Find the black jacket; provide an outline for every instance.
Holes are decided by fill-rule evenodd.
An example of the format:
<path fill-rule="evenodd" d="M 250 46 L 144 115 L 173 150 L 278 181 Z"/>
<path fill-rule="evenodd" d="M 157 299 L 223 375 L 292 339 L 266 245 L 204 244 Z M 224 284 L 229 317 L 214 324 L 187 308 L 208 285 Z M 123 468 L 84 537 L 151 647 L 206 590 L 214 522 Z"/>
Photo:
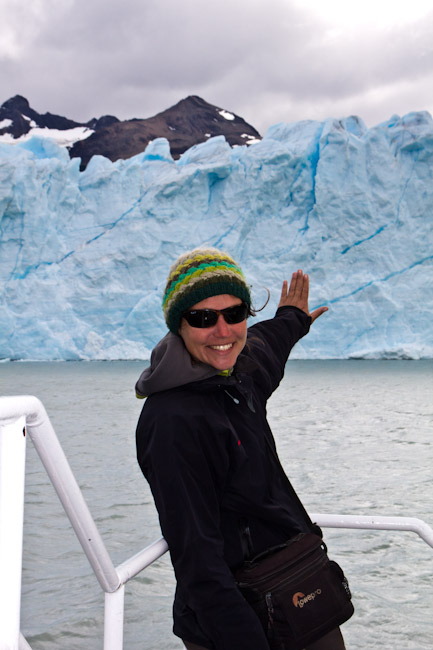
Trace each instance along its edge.
<path fill-rule="evenodd" d="M 294 344 L 309 331 L 311 318 L 295 307 L 282 307 L 274 318 L 249 327 L 246 347 L 238 358 L 233 374 L 228 377 L 216 375 L 217 371 L 207 366 L 202 368 L 204 379 L 185 384 L 183 377 L 177 381 L 183 385 L 163 390 L 151 386 L 152 382 L 138 380 L 137 391 L 148 395 L 137 426 L 137 449 L 139 465 L 150 485 L 159 515 L 162 532 L 168 544 L 177 581 L 174 609 L 174 633 L 185 640 L 216 650 L 268 650 L 268 644 L 258 619 L 236 587 L 232 572 L 244 560 L 245 548 L 242 543 L 242 531 L 249 527 L 253 555 L 302 531 L 309 531 L 309 525 L 287 486 L 287 479 L 269 448 L 269 443 L 276 448 L 266 417 L 266 402 L 283 377 L 285 363 Z M 144 371 L 148 379 L 156 369 L 161 376 L 161 364 L 170 364 L 170 354 L 164 353 L 153 364 L 153 370 Z M 177 338 L 169 338 L 170 345 L 184 344 Z M 173 373 L 167 373 L 167 380 L 173 385 Z"/>

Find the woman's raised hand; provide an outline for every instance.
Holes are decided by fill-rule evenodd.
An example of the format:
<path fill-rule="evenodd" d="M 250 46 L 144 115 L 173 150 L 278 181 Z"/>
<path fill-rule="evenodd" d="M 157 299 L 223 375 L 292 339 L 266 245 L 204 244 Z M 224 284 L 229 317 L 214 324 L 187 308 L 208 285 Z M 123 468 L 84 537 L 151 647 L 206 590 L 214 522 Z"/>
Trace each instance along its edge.
<path fill-rule="evenodd" d="M 313 322 L 326 311 L 328 311 L 328 307 L 322 306 L 310 313 L 308 305 L 309 293 L 309 276 L 300 269 L 298 271 L 294 272 L 289 285 L 287 280 L 283 281 L 280 300 L 278 306 L 293 306 L 298 308 L 310 315 Z"/>

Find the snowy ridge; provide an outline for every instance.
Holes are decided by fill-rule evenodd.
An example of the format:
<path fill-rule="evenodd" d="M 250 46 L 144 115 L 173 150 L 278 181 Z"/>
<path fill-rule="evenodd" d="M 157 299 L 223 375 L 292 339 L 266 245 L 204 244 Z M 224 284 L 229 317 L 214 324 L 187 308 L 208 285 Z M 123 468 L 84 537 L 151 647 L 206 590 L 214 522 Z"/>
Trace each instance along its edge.
<path fill-rule="evenodd" d="M 237 257 L 252 285 L 256 307 L 264 303 L 266 286 L 271 289 L 271 302 L 257 318 L 269 317 L 277 304 L 281 281 L 297 268 L 303 268 L 311 277 L 311 309 L 324 303 L 331 307 L 293 351 L 296 358 L 433 358 L 433 177 L 433 122 L 429 113 L 413 113 L 367 129 L 359 118 L 279 124 L 270 128 L 261 143 L 232 149 L 221 135 L 187 150 L 176 162 L 171 157 L 168 141 L 161 138 L 150 143 L 143 154 L 113 163 L 100 156 L 93 157 L 85 171 L 79 172 L 79 159 L 70 160 L 66 150 L 41 137 L 12 146 L 0 143 L 0 275 L 3 287 L 0 317 L 0 358 L 25 359 L 147 359 L 151 349 L 166 331 L 160 304 L 169 265 L 180 252 L 203 243 L 221 247 Z"/>
<path fill-rule="evenodd" d="M 54 141 L 60 146 L 69 147 L 77 142 L 86 139 L 95 132 L 87 127 L 77 127 L 62 130 L 49 128 L 46 127 L 42 128 L 37 127 L 35 124 L 31 124 L 31 128 L 29 132 L 15 139 L 11 134 L 7 133 L 0 135 L 0 143 L 17 144 L 27 141 L 35 137 L 47 138 Z M 8 120 L 4 120 L 2 125 L 0 121 L 0 129 L 8 125 L 4 123 Z"/>

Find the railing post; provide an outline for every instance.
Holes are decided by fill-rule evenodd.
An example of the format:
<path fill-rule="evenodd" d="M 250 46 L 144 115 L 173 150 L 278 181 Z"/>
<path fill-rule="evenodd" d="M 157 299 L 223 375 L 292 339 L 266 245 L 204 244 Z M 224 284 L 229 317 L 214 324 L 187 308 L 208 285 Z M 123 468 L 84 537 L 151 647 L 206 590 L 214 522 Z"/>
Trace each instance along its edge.
<path fill-rule="evenodd" d="M 124 613 L 124 600 L 125 588 L 123 584 L 115 592 L 105 593 L 104 635 L 104 650 L 123 650 Z"/>
<path fill-rule="evenodd" d="M 9 397 L 0 397 L 0 414 L 7 424 L 15 418 L 18 413 L 24 415 L 26 419 L 26 430 L 34 445 L 79 540 L 101 586 L 104 591 L 115 591 L 120 584 L 120 580 L 75 478 L 43 405 L 35 396 L 11 396 Z"/>
<path fill-rule="evenodd" d="M 19 650 L 22 558 L 25 469 L 25 418 L 21 417 L 14 421 L 0 426 L 0 650 Z"/>

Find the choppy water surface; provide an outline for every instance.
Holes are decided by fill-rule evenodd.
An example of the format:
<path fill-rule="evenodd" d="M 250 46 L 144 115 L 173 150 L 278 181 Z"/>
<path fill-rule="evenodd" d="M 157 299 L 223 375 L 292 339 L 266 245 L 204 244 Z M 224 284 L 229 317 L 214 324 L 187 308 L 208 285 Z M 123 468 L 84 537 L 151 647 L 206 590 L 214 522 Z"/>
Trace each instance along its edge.
<path fill-rule="evenodd" d="M 433 526 L 433 361 L 289 361 L 284 381 L 269 403 L 269 417 L 284 465 L 309 512 L 368 514 L 419 517 Z M 152 498 L 135 460 L 134 430 L 142 403 L 134 397 L 134 384 L 144 364 L 137 362 L 99 363 L 0 363 L 0 394 L 36 394 L 45 406 L 115 565 L 121 562 L 160 536 Z M 96 650 L 103 647 L 103 595 L 30 441 L 27 447 L 27 464 L 22 609 L 22 630 L 34 650 Z M 420 650 L 433 648 L 433 550 L 413 533 L 326 530 L 325 535 L 330 554 L 342 564 L 351 582 L 356 614 L 344 627 L 347 649 Z M 169 557 L 165 556 L 126 586 L 125 650 L 174 650 L 184 647 L 171 633 L 171 606 L 174 583 Z"/>

